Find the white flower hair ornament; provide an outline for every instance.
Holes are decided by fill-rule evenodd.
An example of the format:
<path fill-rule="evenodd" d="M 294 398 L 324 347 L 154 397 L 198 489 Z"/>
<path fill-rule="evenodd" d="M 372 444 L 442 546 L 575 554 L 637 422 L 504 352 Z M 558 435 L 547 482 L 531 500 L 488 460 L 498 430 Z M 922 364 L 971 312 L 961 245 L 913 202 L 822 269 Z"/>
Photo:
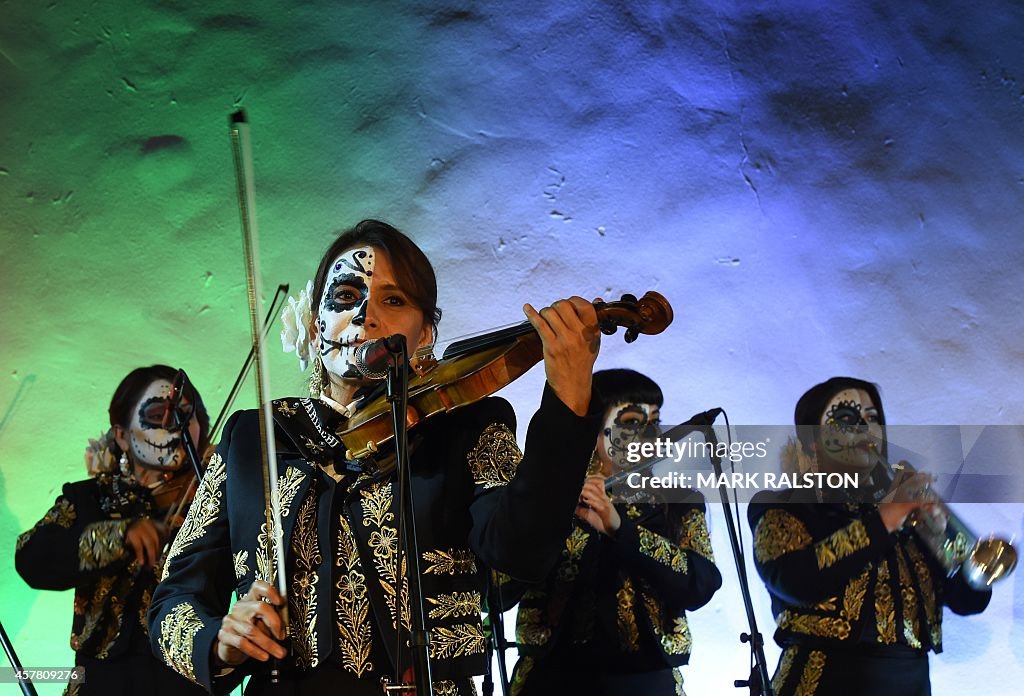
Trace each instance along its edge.
<path fill-rule="evenodd" d="M 104 473 L 112 473 L 118 471 L 118 463 L 113 453 L 114 437 L 112 430 L 108 430 L 100 435 L 97 439 L 89 439 L 89 443 L 85 450 L 85 462 L 88 476 L 94 477 Z"/>
<path fill-rule="evenodd" d="M 287 305 L 282 311 L 281 319 L 283 324 L 283 328 L 281 333 L 282 347 L 285 352 L 290 352 L 294 351 L 298 358 L 301 370 L 305 371 L 311 360 L 311 352 L 309 328 L 312 316 L 311 301 L 313 283 L 311 279 L 296 299 L 290 295 L 287 299 Z"/>

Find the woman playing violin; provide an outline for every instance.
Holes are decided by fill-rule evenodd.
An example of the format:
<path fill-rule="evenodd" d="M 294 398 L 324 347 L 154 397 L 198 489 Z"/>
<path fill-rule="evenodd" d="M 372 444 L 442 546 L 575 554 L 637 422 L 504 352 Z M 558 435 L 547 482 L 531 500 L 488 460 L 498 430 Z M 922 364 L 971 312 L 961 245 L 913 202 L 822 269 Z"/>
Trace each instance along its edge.
<path fill-rule="evenodd" d="M 109 407 L 111 431 L 86 451 L 90 479 L 66 484 L 51 510 L 31 529 L 17 539 L 15 560 L 17 571 L 34 589 L 75 590 L 71 644 L 78 665 L 85 667 L 85 682 L 68 684 L 68 694 L 195 694 L 203 692 L 155 659 L 149 645 L 145 616 L 157 579 L 159 558 L 176 525 L 165 520 L 161 493 L 182 472 L 190 471 L 180 427 L 165 424 L 177 370 L 162 364 L 133 370 L 119 383 Z M 198 393 L 191 402 L 185 396 L 178 405 L 184 412 L 192 440 L 200 451 L 204 451 L 210 423 Z"/>
<path fill-rule="evenodd" d="M 422 251 L 395 227 L 368 219 L 341 234 L 324 254 L 310 288 L 309 317 L 296 327 L 309 338 L 309 351 L 298 350 L 312 361 L 311 398 L 287 398 L 273 401 L 282 514 L 280 523 L 268 518 L 263 501 L 257 412 L 239 412 L 231 418 L 167 563 L 166 578 L 155 594 L 150 614 L 153 648 L 177 671 L 217 693 L 229 690 L 245 675 L 252 674 L 247 694 L 269 691 L 268 660 L 278 659 L 286 693 L 381 694 L 381 679 L 395 674 L 395 643 L 409 640 L 408 574 L 396 569 L 398 509 L 391 445 L 354 460 L 336 435 L 379 391 L 379 382 L 361 376 L 355 350 L 365 341 L 403 334 L 411 352 L 433 341 L 439 314 L 434 270 Z M 471 694 L 471 676 L 486 670 L 480 609 L 488 567 L 525 580 L 541 580 L 556 560 L 572 515 L 599 423 L 588 412 L 599 334 L 593 305 L 575 296 L 537 312 L 527 304 L 524 311 L 542 339 L 547 383 L 521 453 L 516 443 L 514 411 L 504 399 L 488 398 L 422 422 L 409 432 L 410 462 L 434 688 L 437 694 Z M 275 587 L 278 569 L 268 548 L 276 537 L 284 547 L 286 598 Z M 407 673 L 409 651 L 405 651 L 398 673 Z"/>

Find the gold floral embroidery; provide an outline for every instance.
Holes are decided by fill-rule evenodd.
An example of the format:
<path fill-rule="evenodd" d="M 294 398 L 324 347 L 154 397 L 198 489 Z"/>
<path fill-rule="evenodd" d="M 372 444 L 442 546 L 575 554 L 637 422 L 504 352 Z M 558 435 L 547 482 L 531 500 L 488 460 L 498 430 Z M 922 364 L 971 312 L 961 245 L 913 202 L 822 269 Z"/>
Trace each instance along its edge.
<path fill-rule="evenodd" d="M 466 455 L 475 484 L 490 488 L 507 485 L 515 475 L 522 456 L 514 435 L 504 423 L 494 423 L 487 426 L 481 434 L 477 445 Z"/>
<path fill-rule="evenodd" d="M 124 541 L 127 528 L 133 520 L 127 519 L 98 521 L 87 525 L 80 536 L 78 548 L 79 566 L 81 570 L 93 570 L 104 567 L 127 556 L 127 551 Z"/>
<path fill-rule="evenodd" d="M 148 636 L 148 631 L 147 612 L 152 599 L 152 591 L 148 588 L 142 593 L 138 615 L 139 623 L 142 629 L 144 635 Z"/>
<path fill-rule="evenodd" d="M 638 507 L 633 504 L 631 504 L 626 507 L 626 513 L 629 518 L 634 519 L 639 518 L 642 514 Z"/>
<path fill-rule="evenodd" d="M 621 588 L 616 592 L 617 604 L 617 624 L 619 636 L 624 650 L 628 652 L 635 652 L 639 650 L 639 633 L 633 607 L 635 599 L 635 591 L 630 579 L 626 577 Z"/>
<path fill-rule="evenodd" d="M 514 671 L 510 688 L 510 696 L 521 696 L 529 674 L 532 670 L 535 663 L 533 658 L 529 656 L 525 656 L 521 658 Z"/>
<path fill-rule="evenodd" d="M 917 596 L 914 589 L 908 566 L 901 548 L 898 544 L 895 549 L 900 585 L 900 591 L 902 603 L 903 625 L 904 638 L 910 647 L 918 649 L 923 648 L 919 637 L 919 622 L 917 600 Z"/>
<path fill-rule="evenodd" d="M 241 550 L 234 554 L 233 555 L 233 564 L 236 580 L 240 581 L 247 575 L 248 571 L 247 561 L 248 559 L 248 550 Z"/>
<path fill-rule="evenodd" d="M 439 549 L 421 553 L 426 562 L 433 564 L 424 569 L 424 574 L 447 574 L 451 575 L 466 574 L 475 574 L 477 570 L 474 554 L 470 550 L 452 549 L 445 551 Z"/>
<path fill-rule="evenodd" d="M 795 696 L 813 696 L 816 690 L 822 675 L 825 663 L 825 655 L 822 651 L 812 650 L 809 655 L 807 663 L 804 668 L 800 681 L 795 692 Z"/>
<path fill-rule="evenodd" d="M 793 515 L 781 510 L 769 509 L 757 523 L 754 534 L 754 546 L 756 559 L 763 564 L 774 560 L 785 554 L 806 548 L 812 543 L 812 538 L 803 523 Z"/>
<path fill-rule="evenodd" d="M 205 534 L 206 529 L 219 514 L 223 500 L 224 486 L 227 476 L 225 463 L 219 453 L 215 453 L 210 460 L 182 526 L 178 531 L 171 546 L 161 574 L 161 581 L 165 579 L 169 573 L 171 561 L 181 553 L 190 545 Z"/>
<path fill-rule="evenodd" d="M 29 541 L 36 531 L 41 527 L 48 524 L 55 524 L 66 529 L 71 527 L 77 517 L 73 504 L 61 496 L 54 505 L 47 512 L 31 529 L 18 536 L 16 543 L 16 551 L 20 551 Z"/>
<path fill-rule="evenodd" d="M 277 563 L 277 545 L 282 543 L 283 530 L 275 529 L 276 525 L 272 516 L 271 506 L 267 505 L 265 512 L 265 521 L 262 525 L 257 539 L 256 552 L 256 563 L 257 567 L 256 578 L 272 584 L 276 581 Z M 278 497 L 282 520 L 290 515 L 292 503 L 306 475 L 302 470 L 296 467 L 290 467 L 277 480 Z M 273 530 L 273 540 L 270 539 Z"/>
<path fill-rule="evenodd" d="M 289 417 L 294 417 L 297 413 L 297 408 L 289 404 L 285 399 L 273 402 L 275 403 L 276 410 L 284 416 Z"/>
<path fill-rule="evenodd" d="M 879 566 L 876 583 L 874 604 L 875 608 L 877 631 L 877 642 L 885 644 L 892 644 L 896 642 L 894 602 L 889 582 L 890 574 L 887 560 L 883 560 Z"/>
<path fill-rule="evenodd" d="M 363 524 L 367 526 L 376 525 L 377 529 L 370 534 L 369 545 L 372 550 L 380 584 L 393 620 L 399 626 L 398 592 L 400 577 L 401 607 L 400 611 L 401 623 L 407 630 L 411 630 L 411 618 L 408 605 L 409 595 L 406 559 L 403 556 L 402 569 L 397 568 L 398 552 L 397 530 L 393 527 L 385 526 L 385 522 L 394 520 L 394 513 L 390 510 L 393 498 L 391 482 L 380 482 L 360 492 L 362 499 L 361 503 L 364 514 Z"/>
<path fill-rule="evenodd" d="M 660 603 L 653 597 L 642 591 L 642 599 L 649 618 L 651 627 L 666 654 L 671 655 L 680 655 L 687 654 L 691 651 L 692 641 L 685 616 L 681 614 L 674 617 L 671 630 L 666 630 L 663 619 L 663 609 Z"/>
<path fill-rule="evenodd" d="M 793 665 L 795 659 L 799 652 L 799 648 L 795 646 L 786 647 L 783 652 L 776 672 L 772 679 L 771 684 L 773 691 L 779 692 L 785 684 Z"/>
<path fill-rule="evenodd" d="M 517 642 L 524 645 L 537 646 L 544 646 L 551 637 L 551 628 L 545 625 L 543 618 L 543 610 L 539 608 L 525 608 L 521 606 L 517 614 L 516 635 Z M 527 592 L 524 599 L 535 593 Z"/>
<path fill-rule="evenodd" d="M 113 587 L 115 578 L 111 576 L 101 576 L 97 582 L 93 598 L 80 606 L 80 596 L 76 596 L 75 603 L 75 613 L 84 615 L 82 627 L 78 633 L 72 632 L 70 640 L 70 647 L 76 651 L 90 639 L 103 617 L 103 608 L 106 597 Z"/>
<path fill-rule="evenodd" d="M 456 618 L 466 616 L 479 616 L 481 612 L 481 594 L 477 591 L 470 591 L 466 592 L 455 592 L 448 594 L 442 594 L 437 597 L 427 597 L 427 602 L 436 607 L 428 612 L 428 616 L 433 619 L 439 619 Z"/>
<path fill-rule="evenodd" d="M 317 496 L 314 488 L 306 497 L 299 509 L 291 542 L 291 551 L 294 562 L 289 598 L 290 612 L 289 632 L 292 636 L 292 648 L 296 664 L 301 669 L 315 668 L 319 663 L 316 626 L 317 616 L 317 599 L 316 584 L 318 580 L 317 569 L 323 560 L 319 548 L 316 520 L 317 506 Z"/>
<path fill-rule="evenodd" d="M 282 519 L 290 515 L 291 506 L 295 497 L 298 492 L 307 473 L 297 467 L 288 467 L 283 476 L 278 477 L 278 492 Z"/>
<path fill-rule="evenodd" d="M 802 614 L 787 610 L 782 612 L 778 618 L 778 625 L 781 630 L 791 630 L 805 634 L 844 640 L 850 636 L 851 624 L 859 618 L 865 596 L 870 570 L 870 566 L 857 578 L 848 583 L 844 591 L 843 606 L 838 617 L 823 617 L 810 614 Z"/>
<path fill-rule="evenodd" d="M 683 678 L 679 668 L 674 668 L 672 672 L 675 685 L 675 696 L 686 696 L 683 686 Z"/>
<path fill-rule="evenodd" d="M 455 682 L 450 680 L 432 682 L 433 691 L 436 696 L 459 696 L 458 688 Z"/>
<path fill-rule="evenodd" d="M 95 657 L 101 660 L 109 658 L 109 650 L 120 635 L 123 623 L 124 605 L 118 593 L 111 596 L 109 608 L 109 613 L 110 619 L 106 627 L 106 634 L 100 644 L 102 646 L 96 653 Z"/>
<path fill-rule="evenodd" d="M 448 659 L 484 653 L 485 647 L 485 636 L 481 624 L 460 624 L 450 627 L 435 627 L 430 630 L 431 636 L 429 649 L 430 657 L 436 659 Z"/>
<path fill-rule="evenodd" d="M 365 577 L 360 569 L 360 561 L 352 531 L 346 516 L 342 514 L 339 518 L 340 526 L 338 535 L 335 565 L 341 569 L 337 582 L 336 621 L 343 665 L 359 677 L 375 668 L 370 659 L 372 647 L 372 630 L 368 618 L 369 607 Z"/>
<path fill-rule="evenodd" d="M 578 525 L 574 525 L 573 530 L 566 541 L 566 546 L 561 553 L 566 560 L 558 566 L 557 573 L 558 578 L 564 582 L 573 582 L 579 573 L 579 563 L 591 535 Z"/>
<path fill-rule="evenodd" d="M 867 531 L 861 520 L 855 520 L 847 526 L 838 530 L 829 536 L 815 544 L 815 552 L 819 569 L 829 568 L 837 562 L 856 552 L 865 548 L 869 545 L 870 541 Z"/>
<path fill-rule="evenodd" d="M 682 549 L 694 551 L 713 563 L 714 557 L 704 512 L 693 508 L 685 514 L 681 521 L 681 530 L 679 545 Z"/>
<path fill-rule="evenodd" d="M 936 595 L 933 587 L 932 574 L 925 559 L 918 549 L 913 540 L 900 547 L 907 551 L 912 561 L 919 585 L 922 602 L 930 629 L 931 642 L 933 646 L 941 646 L 941 626 L 942 616 L 941 611 L 937 611 L 935 600 Z"/>
<path fill-rule="evenodd" d="M 195 683 L 197 679 L 194 673 L 193 660 L 194 638 L 204 626 L 191 604 L 181 603 L 168 612 L 161 621 L 158 643 L 164 662 Z"/>
<path fill-rule="evenodd" d="M 684 574 L 687 570 L 687 563 L 684 553 L 667 539 L 642 527 L 637 527 L 640 543 L 639 548 L 640 552 L 669 567 L 676 572 Z"/>

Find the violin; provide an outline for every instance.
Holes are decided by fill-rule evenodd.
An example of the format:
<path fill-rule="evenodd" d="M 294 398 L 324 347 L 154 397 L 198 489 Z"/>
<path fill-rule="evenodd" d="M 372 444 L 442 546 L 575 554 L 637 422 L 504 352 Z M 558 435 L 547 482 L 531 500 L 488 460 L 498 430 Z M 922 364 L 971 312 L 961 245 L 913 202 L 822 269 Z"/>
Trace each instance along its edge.
<path fill-rule="evenodd" d="M 416 352 L 408 361 L 414 375 L 409 379 L 407 421 L 410 429 L 429 417 L 473 403 L 494 393 L 519 378 L 543 358 L 543 346 L 539 335 L 529 322 L 522 323 L 453 341 L 444 348 L 440 357 L 435 356 L 435 346 L 428 346 Z M 620 326 L 625 328 L 625 342 L 632 343 L 640 334 L 651 335 L 660 333 L 674 320 L 671 305 L 662 295 L 649 290 L 641 299 L 626 293 L 619 301 L 605 302 L 599 299 L 593 302 L 601 332 L 612 336 Z M 347 448 L 346 458 L 356 460 L 368 457 L 393 437 L 390 405 L 385 396 L 380 396 L 349 418 L 347 429 L 337 434 Z M 388 462 L 378 462 L 385 474 Z"/>

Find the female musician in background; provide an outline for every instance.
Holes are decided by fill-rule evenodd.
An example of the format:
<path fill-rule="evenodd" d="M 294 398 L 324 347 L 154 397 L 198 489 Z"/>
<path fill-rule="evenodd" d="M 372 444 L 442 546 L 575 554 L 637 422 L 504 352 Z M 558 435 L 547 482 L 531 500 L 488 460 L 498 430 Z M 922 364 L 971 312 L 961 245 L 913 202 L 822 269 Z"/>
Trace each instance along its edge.
<path fill-rule="evenodd" d="M 592 380 L 604 417 L 604 427 L 597 438 L 590 475 L 583 486 L 572 530 L 563 547 L 559 562 L 543 583 L 524 587 L 512 580 L 500 585 L 502 594 L 522 595 L 517 618 L 517 642 L 522 656 L 514 672 L 511 692 L 517 696 L 541 696 L 570 693 L 616 696 L 668 696 L 684 693 L 678 667 L 687 663 L 692 648 L 685 612 L 705 605 L 723 582 L 714 563 L 701 495 L 695 492 L 687 502 L 617 501 L 605 492 L 605 478 L 632 467 L 626 459 L 628 446 L 657 436 L 663 395 L 655 381 L 633 370 L 615 369 L 596 372 Z"/>
<path fill-rule="evenodd" d="M 877 385 L 857 379 L 835 377 L 812 388 L 799 399 L 795 411 L 798 439 L 786 445 L 783 468 L 795 473 L 807 471 L 857 473 L 861 488 L 852 491 L 795 489 L 786 492 L 760 492 L 749 505 L 748 516 L 754 535 L 755 565 L 768 588 L 778 628 L 774 638 L 784 650 L 772 683 L 778 695 L 797 694 L 922 696 L 930 693 L 927 652 L 941 652 L 942 605 L 961 615 L 979 613 L 987 606 L 992 592 L 971 590 L 959 573 L 949 580 L 914 533 L 903 527 L 909 513 L 938 514 L 923 495 L 931 477 L 918 473 L 892 481 L 876 453 L 886 456 L 885 417 Z"/>
<path fill-rule="evenodd" d="M 362 376 L 355 349 L 365 341 L 403 334 L 411 353 L 432 341 L 439 316 L 436 281 L 430 261 L 410 239 L 386 223 L 367 219 L 341 234 L 323 255 L 310 291 L 291 305 L 300 314 L 287 322 L 293 335 L 309 337 L 309 348 L 297 352 L 313 361 L 312 398 L 286 398 L 273 402 L 282 515 L 280 536 L 264 508 L 258 412 L 239 412 L 230 420 L 169 559 L 166 577 L 153 598 L 150 625 L 154 649 L 179 672 L 217 693 L 231 689 L 244 674 L 253 674 L 246 694 L 271 692 L 268 658 L 281 659 L 281 687 L 291 694 L 335 693 L 380 695 L 381 681 L 395 674 L 395 641 L 409 645 L 408 573 L 396 569 L 398 508 L 391 445 L 353 461 L 337 436 L 350 416 L 380 392 L 380 382 Z M 471 676 L 486 670 L 480 610 L 487 566 L 526 579 L 541 579 L 555 560 L 571 517 L 599 423 L 586 415 L 590 401 L 590 374 L 600 344 L 595 309 L 579 297 L 536 312 L 527 304 L 525 313 L 542 338 L 547 385 L 521 454 L 516 442 L 514 413 L 506 400 L 489 398 L 427 420 L 410 431 L 410 461 L 434 687 L 437 694 L 472 694 Z M 274 587 L 279 570 L 268 548 L 279 537 L 285 553 L 286 599 Z M 399 674 L 408 675 L 409 651 L 405 649 Z M 287 637 L 279 609 L 288 603 Z M 232 590 L 241 598 L 230 606 Z"/>
<path fill-rule="evenodd" d="M 150 649 L 145 618 L 157 580 L 158 564 L 165 544 L 174 533 L 174 523 L 164 524 L 164 511 L 154 497 L 182 472 L 190 471 L 180 427 L 163 425 L 177 370 L 164 364 L 134 369 L 119 383 L 109 406 L 110 431 L 85 452 L 90 479 L 66 484 L 54 505 L 34 527 L 17 538 L 15 560 L 17 571 L 32 588 L 51 590 L 75 589 L 71 644 L 77 664 L 85 668 L 84 684 L 70 683 L 66 693 L 134 696 L 142 693 L 156 696 L 204 693 L 156 660 Z M 179 405 L 188 416 L 189 431 L 199 452 L 206 450 L 209 419 L 198 393 L 191 403 L 186 396 Z"/>

